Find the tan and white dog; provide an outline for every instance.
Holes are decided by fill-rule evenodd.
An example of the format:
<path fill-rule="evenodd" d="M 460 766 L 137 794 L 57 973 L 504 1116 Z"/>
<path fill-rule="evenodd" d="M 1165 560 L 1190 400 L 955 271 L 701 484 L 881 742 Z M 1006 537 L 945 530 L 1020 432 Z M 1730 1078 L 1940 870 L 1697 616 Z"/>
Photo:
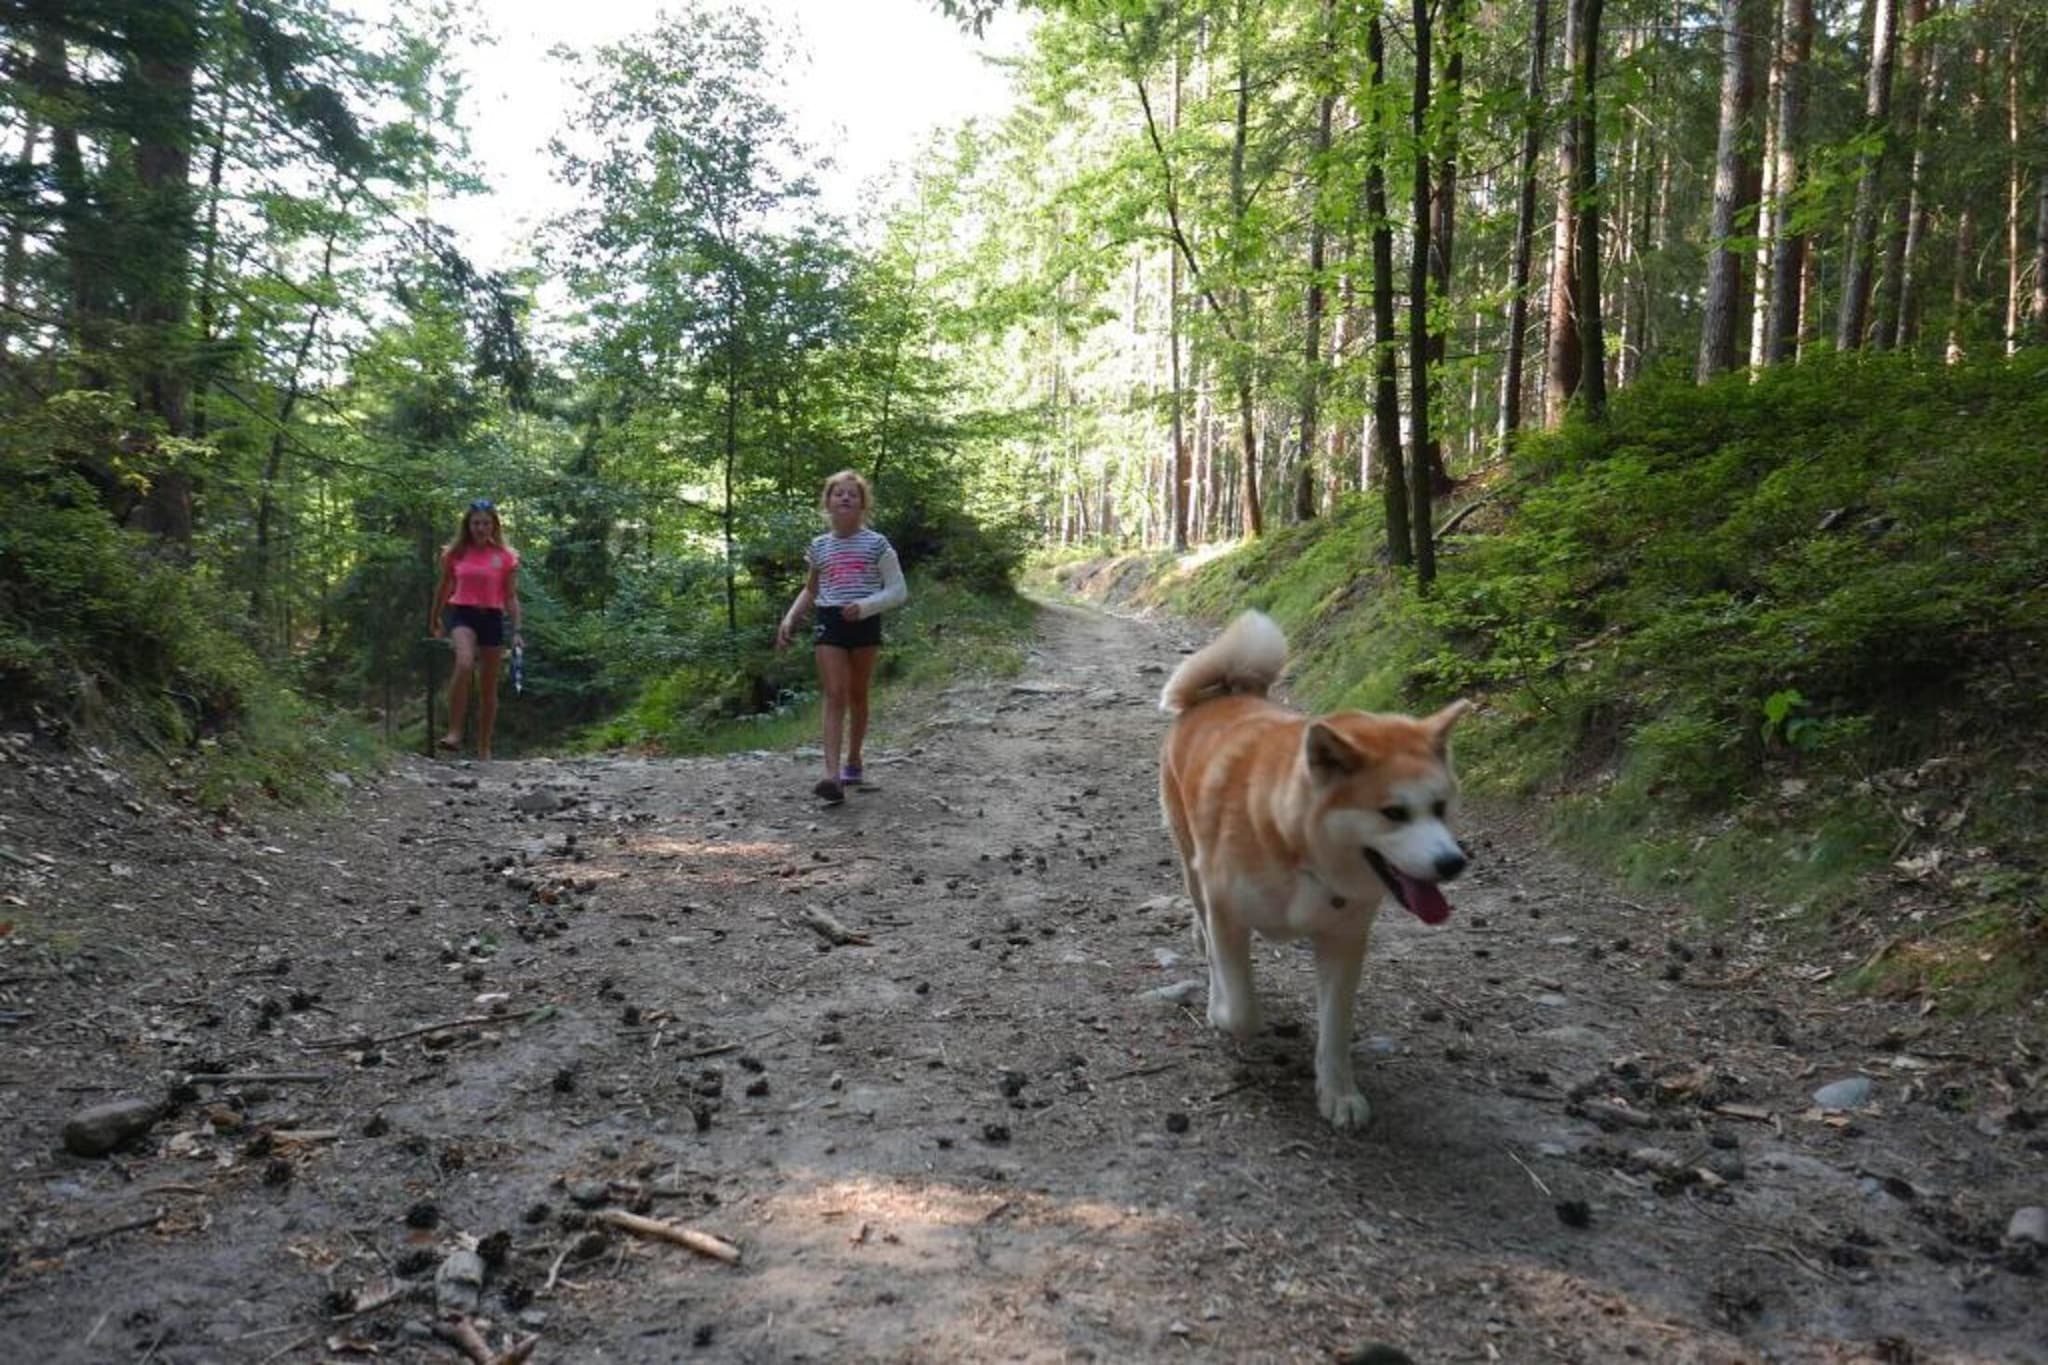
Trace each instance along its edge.
<path fill-rule="evenodd" d="M 1251 977 L 1251 932 L 1276 940 L 1311 939 L 1316 967 L 1316 1088 L 1320 1112 L 1339 1128 L 1364 1124 L 1371 1110 L 1356 1082 L 1350 1058 L 1354 1000 L 1375 916 L 1388 897 L 1429 925 L 1443 923 L 1451 909 L 1438 885 L 1459 876 L 1468 860 L 1448 824 L 1457 790 L 1449 759 L 1449 731 L 1470 706 L 1461 700 L 1423 719 L 1348 711 L 1309 718 L 1266 698 L 1286 662 L 1287 644 L 1277 625 L 1261 613 L 1247 612 L 1171 674 L 1159 705 L 1175 716 L 1162 748 L 1160 795 L 1195 909 L 1196 935 L 1209 960 L 1208 1020 L 1217 1028 L 1244 1039 L 1260 1026 Z"/>

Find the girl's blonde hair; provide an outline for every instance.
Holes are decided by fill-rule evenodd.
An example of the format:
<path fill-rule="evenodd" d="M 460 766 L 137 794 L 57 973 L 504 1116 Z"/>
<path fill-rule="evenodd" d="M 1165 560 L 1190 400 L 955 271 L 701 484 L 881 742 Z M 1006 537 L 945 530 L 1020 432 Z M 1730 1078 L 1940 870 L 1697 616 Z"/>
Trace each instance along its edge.
<path fill-rule="evenodd" d="M 473 501 L 462 513 L 455 538 L 442 549 L 443 558 L 454 558 L 473 548 L 484 546 L 495 548 L 508 548 L 504 539 L 500 517 L 494 505 L 479 505 Z M 488 540 L 481 543 L 472 537 L 470 527 L 471 517 L 479 513 L 489 516 L 490 525 Z"/>
<path fill-rule="evenodd" d="M 874 498 L 871 485 L 865 477 L 857 471 L 849 468 L 840 471 L 830 476 L 825 480 L 819 499 L 820 508 L 829 515 L 829 503 L 832 490 L 841 483 L 850 482 L 860 489 L 862 504 L 862 521 L 865 525 L 873 514 Z"/>

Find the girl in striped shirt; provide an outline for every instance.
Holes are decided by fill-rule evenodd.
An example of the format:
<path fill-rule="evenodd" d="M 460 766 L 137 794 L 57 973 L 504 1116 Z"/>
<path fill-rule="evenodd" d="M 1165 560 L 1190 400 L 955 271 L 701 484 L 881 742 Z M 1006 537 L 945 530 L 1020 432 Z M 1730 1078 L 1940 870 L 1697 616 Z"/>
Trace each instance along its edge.
<path fill-rule="evenodd" d="M 809 571 L 806 584 L 781 620 L 776 637 L 777 649 L 788 647 L 804 614 L 815 605 L 814 647 L 823 693 L 823 775 L 813 792 L 829 806 L 842 803 L 847 790 L 864 785 L 861 754 L 869 715 L 869 688 L 881 640 L 881 613 L 905 602 L 907 593 L 898 557 L 886 538 L 867 525 L 873 507 L 869 483 L 856 471 L 844 470 L 828 478 L 820 500 L 831 529 L 813 539 L 805 553 Z"/>

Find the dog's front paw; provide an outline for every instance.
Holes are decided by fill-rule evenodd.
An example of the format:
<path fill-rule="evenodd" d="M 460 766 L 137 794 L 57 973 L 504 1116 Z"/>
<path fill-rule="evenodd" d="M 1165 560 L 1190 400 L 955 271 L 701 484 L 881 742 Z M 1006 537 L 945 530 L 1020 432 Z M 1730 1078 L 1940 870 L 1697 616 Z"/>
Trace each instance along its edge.
<path fill-rule="evenodd" d="M 1371 1115 L 1370 1105 L 1364 1094 L 1354 1087 L 1341 1089 L 1318 1087 L 1318 1100 L 1321 1113 L 1337 1129 L 1359 1128 L 1366 1125 Z"/>
<path fill-rule="evenodd" d="M 1262 1022 L 1260 1008 L 1255 1000 L 1241 1001 L 1213 990 L 1206 1014 L 1212 1027 L 1240 1041 L 1247 1041 L 1259 1032 Z"/>

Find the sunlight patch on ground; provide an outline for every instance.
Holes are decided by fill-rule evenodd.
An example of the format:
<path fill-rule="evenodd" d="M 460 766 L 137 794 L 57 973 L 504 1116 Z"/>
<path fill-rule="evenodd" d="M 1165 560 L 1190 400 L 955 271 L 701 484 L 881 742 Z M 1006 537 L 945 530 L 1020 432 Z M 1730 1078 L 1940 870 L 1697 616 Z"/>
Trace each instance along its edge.
<path fill-rule="evenodd" d="M 1153 1221 L 1136 1212 L 1094 1201 L 1056 1201 L 1037 1196 L 956 1187 L 941 1183 L 912 1183 L 895 1180 L 851 1179 L 829 1182 L 793 1192 L 773 1202 L 778 1216 L 856 1223 L 863 1219 L 878 1227 L 914 1224 L 926 1227 L 967 1227 L 985 1224 L 1002 1217 L 1027 1217 L 1094 1231 L 1107 1231 L 1135 1220 Z"/>
<path fill-rule="evenodd" d="M 793 856 L 795 850 L 789 843 L 777 841 L 741 842 L 694 840 L 672 838 L 653 838 L 626 844 L 625 852 L 646 856 L 720 860 L 786 860 Z"/>
<path fill-rule="evenodd" d="M 1242 547 L 1244 542 L 1234 539 L 1216 541 L 1196 547 L 1177 557 L 1175 562 L 1178 572 L 1187 574 L 1214 560 L 1234 552 Z"/>

